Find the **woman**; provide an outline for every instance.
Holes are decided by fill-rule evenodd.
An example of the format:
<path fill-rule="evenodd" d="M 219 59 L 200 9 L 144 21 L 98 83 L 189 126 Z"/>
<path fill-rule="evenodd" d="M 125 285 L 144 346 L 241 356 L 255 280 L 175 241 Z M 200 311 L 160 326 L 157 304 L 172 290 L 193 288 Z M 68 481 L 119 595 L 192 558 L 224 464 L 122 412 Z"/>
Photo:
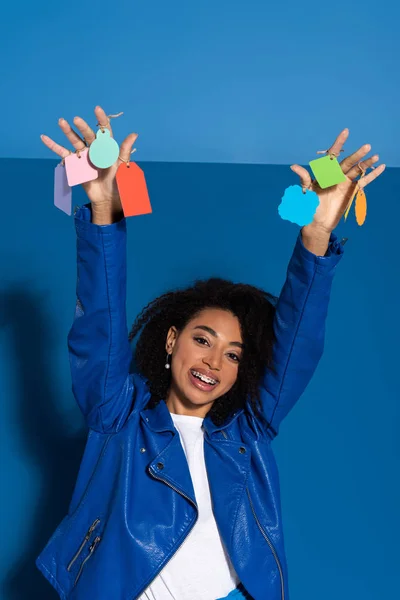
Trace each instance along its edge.
<path fill-rule="evenodd" d="M 215 600 L 226 596 L 259 600 L 288 600 L 287 569 L 282 531 L 278 473 L 271 445 L 282 420 L 305 390 L 322 356 L 326 316 L 334 271 L 343 254 L 343 246 L 333 232 L 345 211 L 360 171 L 377 163 L 377 155 L 364 160 L 371 147 L 365 146 L 340 163 L 347 182 L 322 191 L 301 166 L 291 167 L 299 176 L 303 188 L 313 187 L 321 200 L 312 223 L 300 230 L 278 303 L 272 296 L 252 286 L 215 279 L 198 282 L 189 289 L 171 292 L 153 301 L 141 312 L 128 336 L 126 321 L 126 227 L 115 181 L 116 165 L 100 173 L 99 179 L 83 185 L 91 202 L 75 211 L 77 237 L 78 271 L 76 314 L 68 339 L 73 390 L 90 432 L 68 513 L 38 558 L 37 566 L 63 599 L 130 600 Z M 95 132 L 80 118 L 74 120 L 81 137 L 62 119 L 59 126 L 77 151 L 95 139 Z M 120 159 L 128 160 L 136 135 L 131 133 L 120 146 Z M 138 374 L 128 373 L 132 357 L 129 341 L 139 336 L 135 356 Z M 62 158 L 70 152 L 44 135 L 43 142 Z M 349 131 L 343 130 L 329 152 L 339 155 Z M 94 111 L 100 125 L 110 128 L 109 119 L 99 106 Z M 381 165 L 363 179 L 363 187 L 379 176 L 385 167 Z"/>

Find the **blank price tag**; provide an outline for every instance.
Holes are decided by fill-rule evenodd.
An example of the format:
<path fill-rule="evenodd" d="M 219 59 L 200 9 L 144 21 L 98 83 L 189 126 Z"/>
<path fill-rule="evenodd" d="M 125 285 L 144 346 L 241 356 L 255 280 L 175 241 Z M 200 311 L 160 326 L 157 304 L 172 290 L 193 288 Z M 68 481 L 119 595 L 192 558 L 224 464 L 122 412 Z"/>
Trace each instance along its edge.
<path fill-rule="evenodd" d="M 116 161 L 119 155 L 119 147 L 117 142 L 112 138 L 109 129 L 105 129 L 103 130 L 98 130 L 95 140 L 91 143 L 89 151 L 89 159 L 94 166 L 103 169 L 111 167 Z"/>
<path fill-rule="evenodd" d="M 135 162 L 121 163 L 117 171 L 116 178 L 122 206 L 125 217 L 142 215 L 152 213 L 152 208 L 151 206 L 144 173 Z"/>
<path fill-rule="evenodd" d="M 71 154 L 64 159 L 65 161 L 66 172 L 69 186 L 79 185 L 96 179 L 98 178 L 98 173 L 97 169 L 93 167 L 89 161 L 88 154 L 88 148 L 76 154 Z"/>
<path fill-rule="evenodd" d="M 355 207 L 356 220 L 359 226 L 363 225 L 365 221 L 367 212 L 367 203 L 365 191 L 361 189 L 356 196 Z"/>
<path fill-rule="evenodd" d="M 333 186 L 346 181 L 346 177 L 343 172 L 336 158 L 330 155 L 311 161 L 309 164 L 320 187 L 323 189 Z"/>
<path fill-rule="evenodd" d="M 360 188 L 356 186 L 345 212 L 344 216 L 345 222 L 351 208 L 353 202 L 355 197 L 355 212 L 356 220 L 359 226 L 363 225 L 366 219 L 367 211 L 367 202 L 365 190 Z"/>
<path fill-rule="evenodd" d="M 72 208 L 72 192 L 71 188 L 68 184 L 66 173 L 66 167 L 62 164 L 58 164 L 55 169 L 54 178 L 54 202 L 55 206 L 67 214 L 71 216 Z"/>
<path fill-rule="evenodd" d="M 314 215 L 320 203 L 318 195 L 315 192 L 308 190 L 303 194 L 301 186 L 295 185 L 289 187 L 286 189 L 280 205 L 278 208 L 278 212 L 282 219 L 291 221 L 293 223 L 303 226 L 310 224 L 313 221 Z"/>

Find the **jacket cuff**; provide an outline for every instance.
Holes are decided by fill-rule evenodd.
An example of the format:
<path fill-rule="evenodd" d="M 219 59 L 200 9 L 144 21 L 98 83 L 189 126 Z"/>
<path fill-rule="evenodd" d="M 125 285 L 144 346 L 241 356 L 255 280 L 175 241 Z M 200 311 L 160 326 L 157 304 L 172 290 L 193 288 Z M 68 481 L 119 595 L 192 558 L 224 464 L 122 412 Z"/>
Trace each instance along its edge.
<path fill-rule="evenodd" d="M 307 249 L 304 245 L 302 238 L 301 230 L 300 230 L 295 247 L 295 254 L 299 262 L 305 264 L 303 265 L 308 269 L 312 268 L 320 273 L 328 273 L 332 272 L 340 261 L 344 253 L 344 246 L 338 239 L 335 233 L 331 233 L 327 250 L 324 256 L 318 256 Z"/>
<path fill-rule="evenodd" d="M 91 204 L 89 203 L 82 206 L 76 206 L 74 212 L 74 220 L 76 231 L 79 236 L 84 236 L 88 234 L 101 237 L 108 234 L 114 234 L 117 232 L 126 233 L 126 219 L 124 218 L 117 222 L 106 225 L 99 225 L 92 222 L 92 211 Z"/>

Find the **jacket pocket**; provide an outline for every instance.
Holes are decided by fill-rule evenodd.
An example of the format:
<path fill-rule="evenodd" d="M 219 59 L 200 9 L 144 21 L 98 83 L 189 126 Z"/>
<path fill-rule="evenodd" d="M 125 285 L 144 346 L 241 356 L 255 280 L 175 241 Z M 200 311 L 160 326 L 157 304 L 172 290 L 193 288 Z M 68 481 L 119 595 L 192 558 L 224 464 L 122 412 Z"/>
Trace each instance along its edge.
<path fill-rule="evenodd" d="M 69 562 L 67 566 L 67 571 L 71 571 L 73 566 L 80 556 L 82 552 L 83 552 L 93 533 L 100 523 L 100 519 L 96 518 L 88 530 L 85 536 L 76 552 Z"/>

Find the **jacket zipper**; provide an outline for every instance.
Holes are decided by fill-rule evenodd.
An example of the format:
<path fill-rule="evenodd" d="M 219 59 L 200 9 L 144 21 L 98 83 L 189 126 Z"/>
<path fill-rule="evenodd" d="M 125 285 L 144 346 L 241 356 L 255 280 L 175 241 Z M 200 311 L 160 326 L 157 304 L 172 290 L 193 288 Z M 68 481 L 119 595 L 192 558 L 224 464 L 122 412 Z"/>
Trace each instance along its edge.
<path fill-rule="evenodd" d="M 91 545 L 89 549 L 89 553 L 85 559 L 82 562 L 77 575 L 74 582 L 74 586 L 76 585 L 82 573 L 84 567 L 86 563 L 93 554 L 101 539 L 101 537 L 97 536 Z"/>
<path fill-rule="evenodd" d="M 171 488 L 176 492 L 186 498 L 196 509 L 198 512 L 198 508 L 191 498 L 171 484 L 164 479 L 159 477 L 158 478 L 150 468 L 149 471 L 153 478 L 154 478 L 165 483 L 165 484 Z"/>
<path fill-rule="evenodd" d="M 85 537 L 76 553 L 69 563 L 67 567 L 67 571 L 70 571 L 73 565 L 83 550 L 90 537 L 94 530 L 100 522 L 100 520 L 96 519 L 91 526 L 88 531 Z M 111 437 L 111 435 L 108 435 L 104 442 L 99 456 L 89 481 L 86 486 L 85 490 L 81 498 L 80 503 L 82 502 L 86 495 L 99 466 Z"/>
<path fill-rule="evenodd" d="M 280 576 L 281 588 L 281 599 L 283 600 L 285 599 L 284 584 L 283 574 L 281 564 L 279 558 L 275 549 L 273 545 L 268 536 L 263 529 L 259 521 L 255 512 L 253 503 L 251 499 L 248 487 L 246 487 L 248 497 L 252 512 L 258 527 L 264 538 L 267 542 L 273 555 L 277 565 L 279 572 Z M 225 439 L 229 439 L 225 431 L 221 430 L 222 434 L 224 435 Z"/>
<path fill-rule="evenodd" d="M 179 545 L 172 556 L 168 560 L 155 574 L 152 580 L 148 584 L 144 586 L 136 596 L 136 600 L 140 597 L 145 590 L 149 587 L 161 571 L 183 545 L 186 541 L 188 536 L 192 530 L 198 519 L 198 508 L 191 498 L 190 498 L 185 494 L 174 486 L 163 479 L 157 476 L 149 469 L 150 474 L 157 480 L 164 482 L 165 484 L 176 492 L 184 497 L 195 507 L 197 512 L 195 521 L 194 522 L 185 536 L 185 537 Z"/>
<path fill-rule="evenodd" d="M 275 549 L 272 543 L 267 535 L 263 529 L 259 521 L 255 512 L 248 488 L 246 488 L 247 493 L 249 500 L 252 512 L 258 526 L 264 538 L 267 542 L 275 559 L 279 572 L 280 576 L 281 588 L 281 599 L 283 600 L 285 599 L 284 584 L 283 574 L 281 564 L 279 558 Z"/>
<path fill-rule="evenodd" d="M 69 563 L 67 567 L 67 571 L 70 571 L 73 565 L 76 561 L 80 555 L 91 536 L 91 535 L 97 526 L 100 522 L 100 520 L 96 519 L 92 524 L 86 534 L 80 546 L 75 554 Z"/>

